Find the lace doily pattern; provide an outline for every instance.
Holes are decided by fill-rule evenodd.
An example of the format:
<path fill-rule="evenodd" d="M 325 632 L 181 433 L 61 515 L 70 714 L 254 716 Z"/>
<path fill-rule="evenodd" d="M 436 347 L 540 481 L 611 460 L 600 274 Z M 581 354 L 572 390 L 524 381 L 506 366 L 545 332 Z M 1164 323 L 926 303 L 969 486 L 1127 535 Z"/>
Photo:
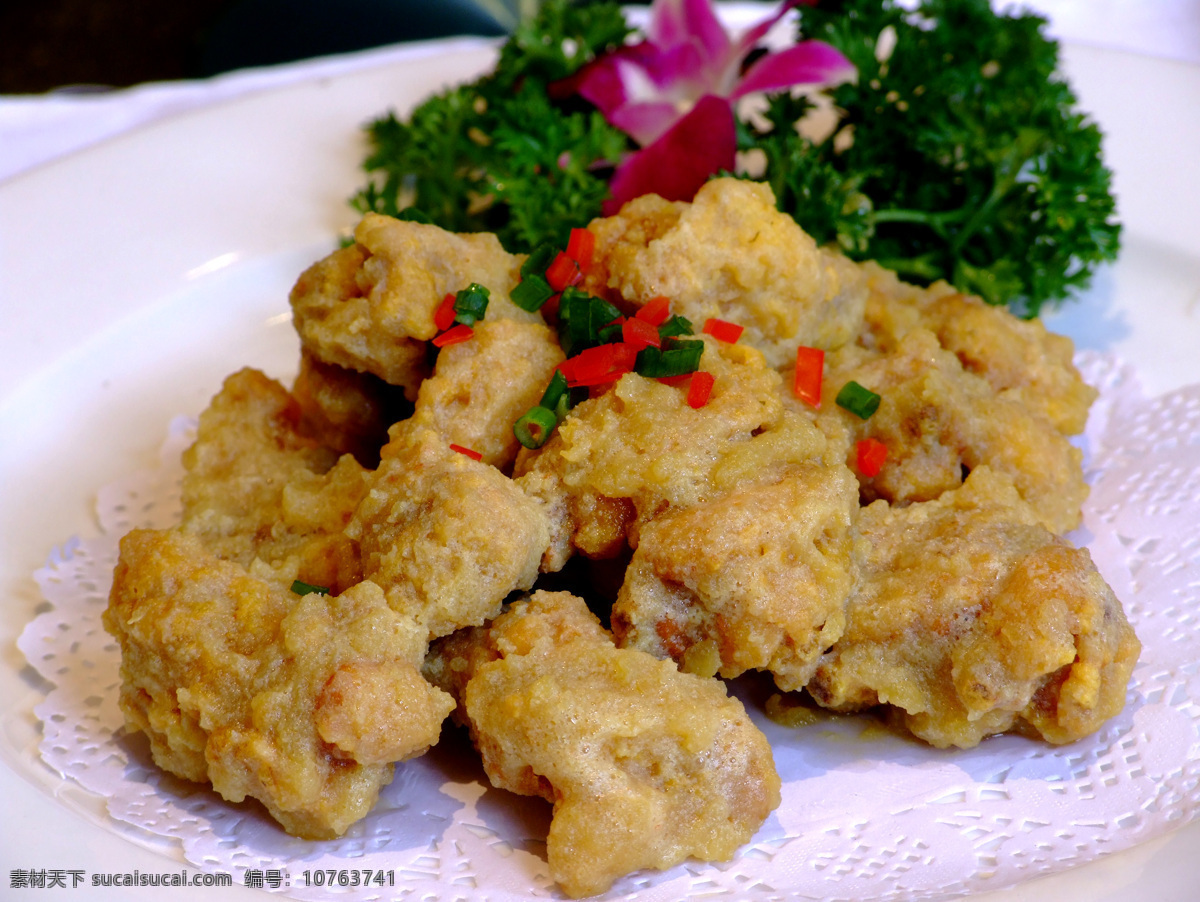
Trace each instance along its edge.
<path fill-rule="evenodd" d="M 1133 374 L 1107 355 L 1080 357 L 1086 378 L 1102 390 L 1083 443 L 1091 493 L 1076 541 L 1086 545 L 1123 603 L 1144 647 L 1124 712 L 1093 736 L 1060 749 L 1011 735 L 994 738 L 969 751 L 937 751 L 887 732 L 868 718 L 832 718 L 793 731 L 758 718 L 772 743 L 783 784 L 783 804 L 731 863 L 690 863 L 662 873 L 642 872 L 618 881 L 609 896 L 647 901 L 688 898 L 853 900 L 879 902 L 941 898 L 1008 886 L 1146 841 L 1195 817 L 1200 795 L 1200 630 L 1200 384 L 1146 401 Z M 549 806 L 491 788 L 463 738 L 451 730 L 434 752 L 402 765 L 371 814 L 337 842 L 303 842 L 288 836 L 255 804 L 229 805 L 209 790 L 171 778 L 152 765 L 144 739 L 124 734 L 117 704 L 119 654 L 100 624 L 120 536 L 133 526 L 163 526 L 176 517 L 181 450 L 190 442 L 192 423 L 172 422 L 159 467 L 107 487 L 99 496 L 100 537 L 66 542 L 36 575 L 49 607 L 29 624 L 18 643 L 32 665 L 53 687 L 35 711 L 45 725 L 40 756 L 61 775 L 105 799 L 115 826 L 130 825 L 178 841 L 184 857 L 196 867 L 241 874 L 248 868 L 279 870 L 291 879 L 276 891 L 298 899 L 416 899 L 509 900 L 557 897 L 544 860 Z M 305 887 L 301 874 L 327 868 L 391 870 L 395 887 Z"/>

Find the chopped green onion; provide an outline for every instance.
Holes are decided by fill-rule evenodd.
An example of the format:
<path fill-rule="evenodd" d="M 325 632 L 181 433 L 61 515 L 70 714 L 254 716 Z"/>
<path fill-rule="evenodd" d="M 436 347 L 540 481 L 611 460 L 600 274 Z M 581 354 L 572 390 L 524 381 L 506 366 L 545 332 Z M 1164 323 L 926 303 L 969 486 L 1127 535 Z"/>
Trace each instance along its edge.
<path fill-rule="evenodd" d="M 550 436 L 558 421 L 554 411 L 539 405 L 532 408 L 523 416 L 517 420 L 513 427 L 514 434 L 518 440 L 524 447 L 532 449 L 540 448 Z"/>
<path fill-rule="evenodd" d="M 601 343 L 605 343 L 618 342 L 623 340 L 623 335 L 622 324 L 618 322 L 607 325 L 596 334 Z"/>
<path fill-rule="evenodd" d="M 664 322 L 658 328 L 660 337 L 664 339 L 675 336 L 684 335 L 694 335 L 692 323 L 686 318 L 677 314 L 672 316 Z"/>
<path fill-rule="evenodd" d="M 407 207 L 399 212 L 396 218 L 401 221 L 414 222 L 424 224 L 433 224 L 433 220 L 430 216 L 420 209 L 415 207 Z"/>
<path fill-rule="evenodd" d="M 538 405 L 551 410 L 556 410 L 560 400 L 568 394 L 568 380 L 561 370 L 556 369 Z"/>
<path fill-rule="evenodd" d="M 552 408 L 558 422 L 562 422 L 569 413 L 574 405 L 587 397 L 587 389 L 583 386 L 583 395 L 581 399 L 577 397 L 579 393 L 579 389 L 573 389 L 561 395 Z"/>
<path fill-rule="evenodd" d="M 583 348 L 601 342 L 600 331 L 621 316 L 621 311 L 608 302 L 579 290 L 569 288 L 562 293 L 559 309 L 560 327 L 565 327 L 562 342 L 568 355 L 573 355 Z"/>
<path fill-rule="evenodd" d="M 864 420 L 869 419 L 877 410 L 881 401 L 881 396 L 873 392 L 854 381 L 850 381 L 843 386 L 836 398 L 837 405 Z"/>
<path fill-rule="evenodd" d="M 468 326 L 472 326 L 479 320 L 484 318 L 489 303 L 490 291 L 485 286 L 472 282 L 468 287 L 456 293 L 454 305 L 455 317 L 456 321 Z"/>
<path fill-rule="evenodd" d="M 291 585 L 291 591 L 296 594 L 302 596 L 312 594 L 329 595 L 330 589 L 326 587 L 310 584 L 297 579 Z"/>
<path fill-rule="evenodd" d="M 510 297 L 515 304 L 522 309 L 531 312 L 539 310 L 554 294 L 553 290 L 543 276 L 535 274 L 529 274 L 510 292 Z"/>
<path fill-rule="evenodd" d="M 558 255 L 559 249 L 551 244 L 543 244 L 536 247 L 519 269 L 523 279 L 527 278 L 533 274 L 544 278 L 546 270 Z"/>
<path fill-rule="evenodd" d="M 665 344 L 663 349 L 647 347 L 638 352 L 634 368 L 635 372 L 647 378 L 661 378 L 684 375 L 697 371 L 704 348 L 704 342 L 696 340 L 674 340 Z"/>

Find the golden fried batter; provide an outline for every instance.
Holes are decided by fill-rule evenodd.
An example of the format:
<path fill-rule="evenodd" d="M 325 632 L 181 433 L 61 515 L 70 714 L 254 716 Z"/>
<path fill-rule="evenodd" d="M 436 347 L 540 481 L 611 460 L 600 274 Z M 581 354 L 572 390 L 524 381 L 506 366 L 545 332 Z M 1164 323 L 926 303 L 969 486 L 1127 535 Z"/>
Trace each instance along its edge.
<path fill-rule="evenodd" d="M 430 429 L 405 422 L 394 427 L 391 442 L 383 449 L 381 463 L 346 533 L 360 543 L 365 577 L 382 585 L 393 607 L 414 617 L 435 637 L 465 626 L 478 625 L 496 614 L 508 593 L 531 588 L 537 575 L 539 562 L 550 541 L 544 509 L 495 468 L 452 450 L 444 439 Z"/>
<path fill-rule="evenodd" d="M 942 282 L 925 289 L 900 282 L 895 274 L 869 262 L 863 266 L 871 286 L 866 311 L 867 340 L 874 346 L 890 350 L 911 328 L 922 327 L 935 333 L 941 346 L 956 355 L 967 371 L 981 375 L 1000 396 L 1017 402 L 1033 413 L 1043 416 L 1065 435 L 1082 433 L 1090 406 L 1098 392 L 1083 381 L 1073 362 L 1074 345 L 1068 337 L 1048 332 L 1039 320 L 1020 320 L 1007 310 L 961 294 Z"/>
<path fill-rule="evenodd" d="M 184 453 L 185 474 L 182 484 L 182 529 L 201 538 L 216 555 L 248 566 L 256 557 L 276 568 L 280 579 L 299 579 L 338 591 L 362 579 L 356 546 L 342 533 L 366 487 L 364 470 L 349 454 L 341 458 L 302 433 L 300 407 L 282 386 L 255 370 L 245 369 L 230 376 L 199 419 L 196 442 Z"/>
<path fill-rule="evenodd" d="M 493 320 L 489 317 L 475 325 L 472 339 L 445 347 L 439 353 L 433 376 L 421 384 L 412 421 L 433 429 L 447 441 L 480 452 L 484 461 L 502 470 L 510 468 L 520 447 L 512 429 L 516 420 L 538 403 L 558 364 L 565 358 L 554 333 L 544 323 L 528 323 L 502 319 Z"/>
<path fill-rule="evenodd" d="M 972 747 L 989 735 L 1017 728 L 1036 732 L 1052 743 L 1070 742 L 1092 732 L 1123 708 L 1127 682 L 1141 648 L 1118 601 L 1095 569 L 1088 554 L 1048 532 L 1005 475 L 980 466 L 961 486 L 936 500 L 894 509 L 881 501 L 864 508 L 859 518 L 863 558 L 858 585 L 848 604 L 846 632 L 821 660 L 808 689 L 818 702 L 835 710 L 856 711 L 880 703 L 894 707 L 907 730 L 937 747 Z"/>
<path fill-rule="evenodd" d="M 856 441 L 869 437 L 879 439 L 887 448 L 887 458 L 879 475 L 862 480 L 864 498 L 903 503 L 932 500 L 961 484 L 964 471 L 983 465 L 1007 473 L 1047 527 L 1058 534 L 1078 527 L 1087 489 L 1081 470 L 1081 454 L 1046 418 L 1030 413 L 1016 398 L 997 393 L 982 377 L 964 370 L 955 355 L 942 349 L 931 331 L 913 327 L 890 352 L 880 353 L 850 346 L 830 356 L 817 423 L 833 444 L 842 446 L 848 462 L 854 465 Z M 851 380 L 882 396 L 879 409 L 866 421 L 836 405 L 838 390 Z"/>
<path fill-rule="evenodd" d="M 618 876 L 643 867 L 667 868 L 689 858 L 728 860 L 753 834 L 781 799 L 770 747 L 737 700 L 729 698 L 719 682 L 679 672 L 672 663 L 614 645 L 580 599 L 565 593 L 540 592 L 514 605 L 489 626 L 452 637 L 433 649 L 427 669 L 449 675 L 450 688 L 461 689 L 461 707 L 493 785 L 523 794 L 543 796 L 555 805 L 546 848 L 551 875 L 567 894 L 576 897 L 604 892 Z"/>
<path fill-rule="evenodd" d="M 475 281 L 490 290 L 487 318 L 539 322 L 541 316 L 519 309 L 508 296 L 518 282 L 520 259 L 507 253 L 493 234 L 454 234 L 436 227 L 368 213 L 355 230 L 356 245 L 332 253 L 302 274 L 291 293 L 294 322 L 304 347 L 321 361 L 377 375 L 392 385 L 404 386 L 411 401 L 427 371 L 425 342 L 436 335 L 433 315 L 447 293 L 454 293 Z"/>
<path fill-rule="evenodd" d="M 559 569 L 573 549 L 594 557 L 614 556 L 628 543 L 636 547 L 638 528 L 670 507 L 686 506 L 715 496 L 737 485 L 778 480 L 781 467 L 812 460 L 824 452 L 824 438 L 801 417 L 783 411 L 781 380 L 754 348 L 724 343 L 706 336 L 701 366 L 716 378 L 708 404 L 698 410 L 687 406 L 685 390 L 631 373 L 621 378 L 611 390 L 576 407 L 541 450 L 519 456 L 515 474 L 523 490 L 545 502 L 551 521 L 551 552 L 542 566 L 548 571 Z"/>
<path fill-rule="evenodd" d="M 378 464 L 380 447 L 386 443 L 388 427 L 411 412 L 411 405 L 406 402 L 401 389 L 387 384 L 376 376 L 319 361 L 309 352 L 302 350 L 298 374 L 291 392 L 302 412 L 301 425 L 304 432 L 339 454 L 351 453 L 364 467 L 373 468 Z"/>
<path fill-rule="evenodd" d="M 356 244 L 338 250 L 315 263 L 301 274 L 290 293 L 293 320 L 304 350 L 322 362 L 372 374 L 403 390 L 408 400 L 414 400 L 420 383 L 429 374 L 425 342 L 406 334 L 398 327 L 387 331 L 376 321 L 363 268 L 370 255 L 362 245 Z"/>
<path fill-rule="evenodd" d="M 652 194 L 627 203 L 616 216 L 592 222 L 589 227 L 596 235 L 596 271 L 588 285 L 600 283 L 611 293 L 638 307 L 657 296 L 670 297 L 674 309 L 700 327 L 712 316 L 745 326 L 744 342 L 760 349 L 772 366 L 782 366 L 793 359 L 798 345 L 834 348 L 852 339 L 861 324 L 867 288 L 861 269 L 837 253 L 820 248 L 789 216 L 777 210 L 771 189 L 767 184 L 723 177 L 704 184 L 691 203 L 669 203 Z"/>
<path fill-rule="evenodd" d="M 777 209 L 767 185 L 726 178 L 709 181 L 689 204 L 647 195 L 588 225 L 597 243 L 582 286 L 629 313 L 661 296 L 700 330 L 711 316 L 745 327 L 735 344 L 699 334 L 712 394 L 693 409 L 686 385 L 627 373 L 575 406 L 541 449 L 519 449 L 512 424 L 538 402 L 564 352 L 543 318 L 511 303 L 521 261 L 490 235 L 464 235 L 368 213 L 354 241 L 304 271 L 289 296 L 302 353 L 293 393 L 253 369 L 231 375 L 200 419 L 196 443 L 185 453 L 181 525 L 124 538 L 104 624 L 121 646 L 121 705 L 129 727 L 145 732 L 162 768 L 212 785 L 228 799 L 258 798 L 290 833 L 332 838 L 368 812 L 396 762 L 426 750 L 449 712 L 469 728 L 492 784 L 554 803 L 547 850 L 551 875 L 571 896 L 601 892 L 630 870 L 731 857 L 780 801 L 780 785 L 766 740 L 717 679 L 756 669 L 840 712 L 886 704 L 912 733 L 937 746 L 971 746 L 993 733 L 1020 729 L 1060 744 L 1090 733 L 1119 711 L 1139 647 L 1120 605 L 1087 556 L 1056 535 L 1077 526 L 1087 489 L 1070 435 L 1081 431 L 1094 394 L 1072 365 L 1072 343 L 939 283 L 924 289 L 820 247 Z M 616 641 L 576 596 L 542 591 L 504 606 L 577 553 L 602 572 Z M 489 308 L 469 340 L 436 349 L 434 315 L 444 297 L 476 281 L 490 290 Z M 816 411 L 791 394 L 797 348 L 827 349 L 822 402 Z M 866 421 L 836 406 L 835 395 L 850 379 L 882 395 L 879 410 Z M 883 441 L 888 455 L 878 475 L 856 472 L 855 442 L 868 437 Z M 333 591 L 301 597 L 287 588 L 295 578 Z"/>
<path fill-rule="evenodd" d="M 453 700 L 424 680 L 418 671 L 426 645 L 426 632 L 411 619 L 390 610 L 379 587 L 365 581 L 337 597 L 295 595 L 282 584 L 210 555 L 195 537 L 176 531 L 135 530 L 123 539 L 104 625 L 121 646 L 121 706 L 128 724 L 148 735 L 155 761 L 166 770 L 192 781 L 207 781 L 230 802 L 256 797 L 289 832 L 305 838 L 335 838 L 368 812 L 392 774 L 392 762 L 419 755 L 436 742 Z"/>
<path fill-rule="evenodd" d="M 618 644 L 673 659 L 689 672 L 733 677 L 749 669 L 770 670 L 781 689 L 798 690 L 807 682 L 820 655 L 843 633 L 845 604 L 853 583 L 851 523 L 858 509 L 858 485 L 852 474 L 842 465 L 805 464 L 794 467 L 777 483 L 735 489 L 710 501 L 672 509 L 645 525 L 611 616 Z"/>

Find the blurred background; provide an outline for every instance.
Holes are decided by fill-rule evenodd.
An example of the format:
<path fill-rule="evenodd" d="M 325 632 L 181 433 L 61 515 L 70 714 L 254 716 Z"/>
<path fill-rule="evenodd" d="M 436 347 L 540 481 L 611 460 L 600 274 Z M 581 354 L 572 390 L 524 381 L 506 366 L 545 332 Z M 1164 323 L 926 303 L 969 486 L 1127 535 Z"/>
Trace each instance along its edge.
<path fill-rule="evenodd" d="M 454 35 L 500 36 L 536 9 L 538 0 L 239 0 L 17 0 L 0 0 L 0 94 L 35 94 L 63 88 L 123 87 L 146 82 L 202 77 L 248 67 L 286 62 L 407 41 Z"/>
<path fill-rule="evenodd" d="M 174 0 L 0 0 L 0 95 L 40 94 L 65 88 L 75 91 L 209 76 L 238 69 L 292 61 L 408 41 L 459 34 L 493 36 L 504 34 L 523 16 L 531 15 L 540 0 Z M 995 0 L 995 6 L 1030 6 L 1050 16 L 1054 31 L 1073 39 L 1191 61 L 1200 57 L 1200 0 Z"/>
<path fill-rule="evenodd" d="M 532 0 L 247 0 L 6 0 L 0 0 L 0 94 L 40 93 L 68 86 L 125 86 L 146 82 L 206 76 L 244 67 L 283 62 L 397 42 L 456 34 L 501 35 Z"/>

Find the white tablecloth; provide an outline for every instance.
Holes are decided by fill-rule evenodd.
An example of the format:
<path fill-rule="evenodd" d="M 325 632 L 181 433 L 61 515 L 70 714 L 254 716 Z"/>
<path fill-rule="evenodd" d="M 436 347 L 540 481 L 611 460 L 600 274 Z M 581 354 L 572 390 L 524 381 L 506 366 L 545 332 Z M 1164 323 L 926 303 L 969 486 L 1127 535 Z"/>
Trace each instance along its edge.
<path fill-rule="evenodd" d="M 45 95 L 0 96 L 0 182 L 26 170 L 160 118 L 248 93 L 285 85 L 292 82 L 342 73 L 385 63 L 401 51 L 397 45 L 362 52 L 231 73 L 208 79 L 155 83 L 100 93 L 60 91 Z M 1200 0 L 1035 0 L 1028 4 L 1050 19 L 1050 33 L 1056 38 L 1200 64 Z M 1000 9 L 1014 5 L 1007 2 L 997 2 Z"/>

